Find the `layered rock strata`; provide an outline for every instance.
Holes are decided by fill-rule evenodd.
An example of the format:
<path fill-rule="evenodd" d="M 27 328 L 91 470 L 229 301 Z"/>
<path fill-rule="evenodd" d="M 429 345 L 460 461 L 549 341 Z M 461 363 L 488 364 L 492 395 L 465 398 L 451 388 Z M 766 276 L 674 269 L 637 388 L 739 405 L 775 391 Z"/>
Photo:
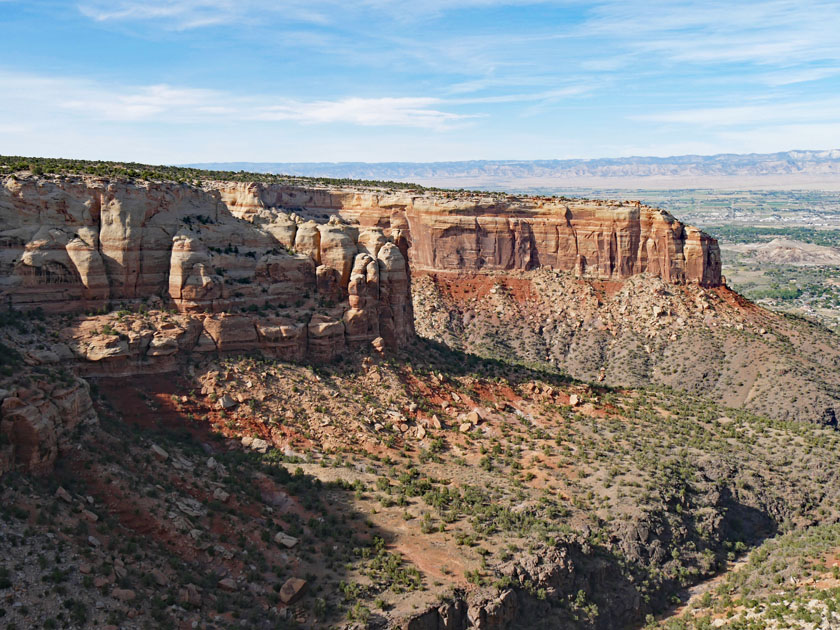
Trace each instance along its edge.
<path fill-rule="evenodd" d="M 179 348 L 220 351 L 259 348 L 286 358 L 327 360 L 347 347 L 361 346 L 381 336 L 386 347 L 403 345 L 413 334 L 410 273 L 514 271 L 547 267 L 593 278 L 621 280 L 646 272 L 671 283 L 722 284 L 718 243 L 695 228 L 684 226 L 667 213 L 644 205 L 500 195 L 291 186 L 259 183 L 205 182 L 201 185 L 103 179 L 91 177 L 8 177 L 0 188 L 0 299 L 11 309 L 41 308 L 51 312 L 91 310 L 142 302 L 192 315 L 191 333 L 177 343 Z M 144 351 L 158 357 L 169 350 L 152 343 Z M 123 342 L 110 340 L 106 353 L 121 351 Z"/>
<path fill-rule="evenodd" d="M 537 197 L 519 197 L 495 194 L 439 193 L 412 191 L 361 191 L 357 189 L 311 188 L 253 183 L 216 183 L 224 202 L 234 215 L 260 221 L 267 208 L 289 208 L 303 215 L 322 219 L 337 215 L 363 226 L 383 228 L 397 243 L 404 242 L 412 272 L 525 270 L 543 267 L 601 279 L 621 280 L 642 273 L 654 274 L 669 282 L 718 286 L 722 284 L 720 254 L 716 241 L 696 228 L 683 225 L 667 212 L 635 202 L 606 202 Z"/>
<path fill-rule="evenodd" d="M 408 269 L 401 250 L 380 228 L 351 226 L 334 216 L 329 222 L 307 221 L 293 213 L 266 209 L 245 219 L 232 215 L 220 190 L 183 184 L 119 181 L 86 177 L 9 177 L 0 185 L 0 296 L 4 307 L 19 309 L 43 308 L 47 312 L 91 311 L 121 304 L 147 304 L 205 316 L 192 318 L 199 329 L 185 338 L 195 338 L 195 349 L 230 350 L 255 347 L 274 351 L 284 358 L 329 359 L 346 347 L 360 346 L 382 336 L 385 346 L 403 345 L 413 334 Z M 119 352 L 127 341 L 116 336 L 102 352 Z M 152 340 L 146 350 L 156 356 L 169 350 Z M 187 341 L 179 340 L 181 346 L 193 348 Z"/>

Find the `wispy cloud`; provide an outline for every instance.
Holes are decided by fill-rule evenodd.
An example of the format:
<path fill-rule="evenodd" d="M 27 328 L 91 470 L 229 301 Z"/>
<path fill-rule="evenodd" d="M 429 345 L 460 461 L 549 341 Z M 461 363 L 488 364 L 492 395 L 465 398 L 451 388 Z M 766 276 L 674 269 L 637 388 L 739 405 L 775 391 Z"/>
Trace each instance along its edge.
<path fill-rule="evenodd" d="M 714 0 L 700 3 L 687 0 L 651 0 L 643 2 L 620 2 L 612 0 L 599 3 L 584 30 L 587 35 L 616 37 L 632 51 L 663 55 L 665 60 L 696 63 L 747 62 L 760 64 L 783 63 L 788 64 L 819 59 L 840 59 L 840 43 L 836 36 L 837 25 L 840 21 L 840 4 L 831 0 L 748 0 L 736 3 Z"/>
<path fill-rule="evenodd" d="M 101 23 L 146 22 L 165 29 L 185 30 L 222 25 L 233 28 L 243 24 L 254 26 L 270 24 L 273 29 L 300 23 L 356 30 L 359 51 L 375 42 L 401 41 L 402 46 L 388 51 L 399 58 L 410 54 L 430 62 L 459 62 L 473 69 L 483 68 L 485 72 L 510 65 L 532 64 L 532 76 L 550 66 L 536 59 L 533 42 L 572 39 L 591 53 L 580 64 L 580 69 L 595 72 L 617 71 L 626 65 L 627 55 L 644 56 L 655 64 L 684 62 L 696 64 L 743 63 L 790 65 L 818 60 L 840 60 L 840 40 L 835 36 L 840 19 L 840 4 L 834 0 L 745 0 L 738 2 L 715 0 L 597 0 L 590 2 L 571 0 L 419 0 L 409 3 L 399 0 L 362 0 L 350 3 L 334 0 L 81 0 L 78 7 L 82 14 Z M 525 9 L 536 6 L 580 12 L 584 18 L 572 29 L 547 22 L 521 31 L 516 24 L 498 24 L 496 28 L 448 34 L 448 29 L 412 31 L 403 38 L 395 37 L 393 29 L 372 27 L 376 24 L 411 21 L 425 29 L 424 22 L 439 20 L 456 11 L 509 7 Z"/>
<path fill-rule="evenodd" d="M 224 100 L 222 94 L 211 90 L 179 88 L 163 84 L 124 88 L 113 93 L 103 90 L 100 85 L 83 82 L 74 84 L 70 79 L 69 86 L 74 96 L 60 103 L 60 107 L 77 111 L 81 113 L 98 115 L 110 120 L 121 121 L 139 121 L 174 115 L 178 119 L 201 118 L 234 114 L 235 109 L 221 104 Z"/>
<path fill-rule="evenodd" d="M 840 67 L 818 67 L 816 68 L 805 68 L 775 72 L 759 75 L 757 79 L 767 85 L 774 87 L 785 86 L 822 80 L 840 75 Z"/>
<path fill-rule="evenodd" d="M 508 0 L 361 0 L 351 3 L 334 0 L 80 0 L 79 11 L 100 23 L 144 23 L 151 28 L 180 31 L 223 25 L 232 32 L 244 25 L 262 33 L 261 44 L 289 52 L 299 47 L 333 59 L 338 65 L 388 68 L 401 73 L 424 71 L 449 78 L 445 84 L 437 79 L 437 94 L 454 94 L 532 86 L 557 89 L 570 79 L 626 81 L 641 75 L 666 76 L 683 64 L 712 69 L 739 64 L 753 65 L 753 78 L 772 88 L 831 78 L 835 74 L 812 67 L 817 63 L 825 69 L 840 64 L 840 43 L 835 30 L 840 21 L 840 4 L 834 0 L 745 0 L 741 2 L 681 0 Z M 502 7 L 515 11 L 547 10 L 551 16 L 575 15 L 575 23 L 529 22 L 482 22 L 473 29 L 451 28 L 450 20 L 457 11 L 478 11 Z M 770 70 L 768 66 L 783 68 L 783 73 Z M 436 19 L 440 29 L 427 24 Z"/>
<path fill-rule="evenodd" d="M 101 22 L 116 21 L 160 21 L 171 28 L 189 29 L 220 24 L 261 21 L 267 15 L 275 15 L 287 20 L 321 23 L 336 22 L 337 15 L 360 14 L 383 17 L 396 21 L 427 21 L 457 10 L 538 5 L 554 5 L 575 4 L 566 0 L 417 0 L 411 3 L 400 0 L 361 0 L 349 3 L 338 0 L 286 0 L 280 2 L 266 0 L 83 0 L 78 6 L 83 15 Z"/>
<path fill-rule="evenodd" d="M 391 98 L 363 98 L 355 97 L 333 101 L 320 101 L 308 102 L 290 101 L 283 104 L 260 108 L 254 113 L 254 118 L 268 121 L 289 120 L 307 123 L 349 123 L 366 126 L 400 126 L 442 129 L 453 123 L 477 116 L 447 112 L 436 108 L 444 104 L 440 99 L 419 97 Z"/>
<path fill-rule="evenodd" d="M 78 5 L 82 14 L 99 22 L 144 21 L 157 22 L 172 30 L 187 30 L 217 25 L 243 23 L 260 23 L 269 15 L 281 15 L 284 20 L 320 24 L 328 23 L 327 13 L 311 8 L 313 4 L 292 0 L 280 3 L 261 0 L 151 0 L 140 2 L 133 0 L 88 0 Z M 319 3 L 325 9 L 332 3 L 323 1 Z"/>
<path fill-rule="evenodd" d="M 145 85 L 107 85 L 87 79 L 39 76 L 0 71 L 0 80 L 10 94 L 0 105 L 0 112 L 6 111 L 7 119 L 24 118 L 46 108 L 70 113 L 80 118 L 125 122 L 201 123 L 215 121 L 289 121 L 307 124 L 326 124 L 339 123 L 366 126 L 396 126 L 442 130 L 486 115 L 478 108 L 468 112 L 456 111 L 465 107 L 517 102 L 542 102 L 574 96 L 585 92 L 587 88 L 580 86 L 530 93 L 503 94 L 491 96 L 440 98 L 423 96 L 389 97 L 376 98 L 355 96 L 328 100 L 308 100 L 292 99 L 279 95 L 243 96 L 218 90 L 174 86 L 165 84 Z"/>
<path fill-rule="evenodd" d="M 595 89 L 593 84 L 587 85 L 574 85 L 555 89 L 533 92 L 500 94 L 489 96 L 480 96 L 452 98 L 447 101 L 453 104 L 488 104 L 511 103 L 527 103 L 531 104 L 553 102 L 590 93 Z"/>
<path fill-rule="evenodd" d="M 822 125 L 828 142 L 838 121 L 840 64 L 840 2 L 833 0 L 511 0 L 245 0 L 70 0 L 72 30 L 32 2 L 24 12 L 6 0 L 0 1 L 34 29 L 54 24 L 28 51 L 21 36 L 7 38 L 9 49 L 30 55 L 32 72 L 1 72 L 0 120 L 21 120 L 35 130 L 51 120 L 88 131 L 97 124 L 136 137 L 171 137 L 169 145 L 184 145 L 178 138 L 216 133 L 223 152 L 247 129 L 276 134 L 273 139 L 335 137 L 352 154 L 360 146 L 392 155 L 420 146 L 432 158 L 447 145 L 451 155 L 538 155 L 650 146 L 702 146 L 725 151 L 764 133 L 780 142 L 799 130 L 816 139 Z M 51 77 L 39 62 L 71 51 L 70 33 L 91 43 L 87 52 L 69 52 Z M 366 139 L 379 135 L 378 150 Z M 331 158 L 333 146 L 319 150 Z"/>

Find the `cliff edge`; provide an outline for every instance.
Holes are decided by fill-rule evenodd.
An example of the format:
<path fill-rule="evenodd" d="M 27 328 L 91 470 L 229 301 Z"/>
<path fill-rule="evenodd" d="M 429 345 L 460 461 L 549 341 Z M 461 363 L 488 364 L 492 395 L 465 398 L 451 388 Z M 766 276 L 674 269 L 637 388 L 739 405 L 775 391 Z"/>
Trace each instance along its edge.
<path fill-rule="evenodd" d="M 694 227 L 684 225 L 667 212 L 635 202 L 586 200 L 549 197 L 522 197 L 503 194 L 407 190 L 395 192 L 253 183 L 218 183 L 219 191 L 229 209 L 238 216 L 249 216 L 265 208 L 291 208 L 304 215 L 324 218 L 337 215 L 362 226 L 381 228 L 405 238 L 409 244 L 407 255 L 412 272 L 526 270 L 545 267 L 600 279 L 621 280 L 647 272 L 671 283 L 697 283 L 708 288 L 722 285 L 720 251 L 716 240 Z"/>
<path fill-rule="evenodd" d="M 240 350 L 259 348 L 281 358 L 328 360 L 347 347 L 363 345 L 380 338 L 385 346 L 401 346 L 414 334 L 407 269 L 402 250 L 379 229 L 347 225 L 337 217 L 319 223 L 277 210 L 250 222 L 232 215 L 219 190 L 184 184 L 76 176 L 8 176 L 0 188 L 0 301 L 11 310 L 43 309 L 47 313 L 109 310 L 119 304 L 173 309 L 193 316 L 179 342 L 181 349 Z M 148 339 L 135 340 L 115 338 L 104 353 L 108 357 L 123 354 L 157 356 L 164 353 Z"/>

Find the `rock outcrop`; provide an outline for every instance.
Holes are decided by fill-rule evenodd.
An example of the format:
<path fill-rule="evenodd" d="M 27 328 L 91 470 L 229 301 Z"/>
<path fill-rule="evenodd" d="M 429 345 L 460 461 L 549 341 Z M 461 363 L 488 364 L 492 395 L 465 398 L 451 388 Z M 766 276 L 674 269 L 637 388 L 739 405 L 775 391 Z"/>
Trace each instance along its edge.
<path fill-rule="evenodd" d="M 17 387 L 12 390 L 0 389 L 0 475 L 15 468 L 34 473 L 45 473 L 51 470 L 61 448 L 67 445 L 70 434 L 79 424 L 94 423 L 97 419 L 89 393 L 89 385 L 82 379 L 71 377 L 66 382 L 58 383 L 39 381 L 28 387 Z"/>
<path fill-rule="evenodd" d="M 670 283 L 722 284 L 718 243 L 697 229 L 685 226 L 665 212 L 637 204 L 463 193 L 442 193 L 209 181 L 201 185 L 79 177 L 7 177 L 0 188 L 0 300 L 16 309 L 42 308 L 49 312 L 98 310 L 120 304 L 168 308 L 193 316 L 182 337 L 174 339 L 162 330 L 133 342 L 119 337 L 95 341 L 81 353 L 93 362 L 122 355 L 163 357 L 179 350 L 267 350 L 288 358 L 326 360 L 348 347 L 358 347 L 379 338 L 389 347 L 404 345 L 413 334 L 410 274 L 499 272 L 546 267 L 595 278 L 621 280 L 646 272 Z"/>
<path fill-rule="evenodd" d="M 100 310 L 120 304 L 172 308 L 182 313 L 195 315 L 179 336 L 165 330 L 149 335 L 106 337 L 87 346 L 82 354 L 94 361 L 127 355 L 167 356 L 178 350 L 275 350 L 289 359 L 330 359 L 346 347 L 356 347 L 380 338 L 393 347 L 403 344 L 413 335 L 408 269 L 401 250 L 379 229 L 360 230 L 334 216 L 327 222 L 308 221 L 282 209 L 247 204 L 249 188 L 222 191 L 183 184 L 110 180 L 91 177 L 9 177 L 0 185 L 0 294 L 4 307 L 61 312 Z"/>
<path fill-rule="evenodd" d="M 221 197 L 236 217 L 260 218 L 265 208 L 287 208 L 309 217 L 322 219 L 337 215 L 366 227 L 384 229 L 397 244 L 404 242 L 412 272 L 525 270 L 542 267 L 603 279 L 621 280 L 640 273 L 650 273 L 672 283 L 696 283 L 709 287 L 722 285 L 720 254 L 716 241 L 696 228 L 683 225 L 667 212 L 635 202 L 591 201 L 541 197 L 520 197 L 496 194 L 432 193 L 408 190 L 400 192 L 255 184 L 218 183 Z M 303 249 L 312 249 L 309 237 L 300 239 Z"/>
<path fill-rule="evenodd" d="M 511 213 L 496 209 L 467 214 L 411 210 L 407 215 L 412 240 L 411 261 L 414 271 L 473 271 L 524 270 L 545 267 L 603 279 L 622 280 L 641 273 L 649 273 L 674 283 L 695 282 L 705 286 L 715 286 L 721 284 L 719 251 L 715 241 L 695 228 L 686 227 L 665 212 L 638 204 L 612 205 L 593 202 L 537 205 L 525 215 L 518 207 Z"/>

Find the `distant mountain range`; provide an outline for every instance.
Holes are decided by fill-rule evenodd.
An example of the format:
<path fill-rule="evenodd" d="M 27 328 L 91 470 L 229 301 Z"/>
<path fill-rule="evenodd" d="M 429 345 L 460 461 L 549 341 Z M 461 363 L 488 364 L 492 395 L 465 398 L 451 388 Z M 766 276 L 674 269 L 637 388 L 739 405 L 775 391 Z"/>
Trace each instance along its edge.
<path fill-rule="evenodd" d="M 342 178 L 407 181 L 429 184 L 508 184 L 519 181 L 535 185 L 573 183 L 581 186 L 588 180 L 602 184 L 611 179 L 624 179 L 626 184 L 638 181 L 639 185 L 655 180 L 667 181 L 682 180 L 688 184 L 708 178 L 782 178 L 788 181 L 827 180 L 840 180 L 840 150 L 792 151 L 768 154 L 722 154 L 709 156 L 693 155 L 666 157 L 640 157 L 552 160 L 486 160 L 420 163 L 410 162 L 386 162 L 376 163 L 354 162 L 271 163 L 253 162 L 200 163 L 187 166 L 211 169 Z"/>

